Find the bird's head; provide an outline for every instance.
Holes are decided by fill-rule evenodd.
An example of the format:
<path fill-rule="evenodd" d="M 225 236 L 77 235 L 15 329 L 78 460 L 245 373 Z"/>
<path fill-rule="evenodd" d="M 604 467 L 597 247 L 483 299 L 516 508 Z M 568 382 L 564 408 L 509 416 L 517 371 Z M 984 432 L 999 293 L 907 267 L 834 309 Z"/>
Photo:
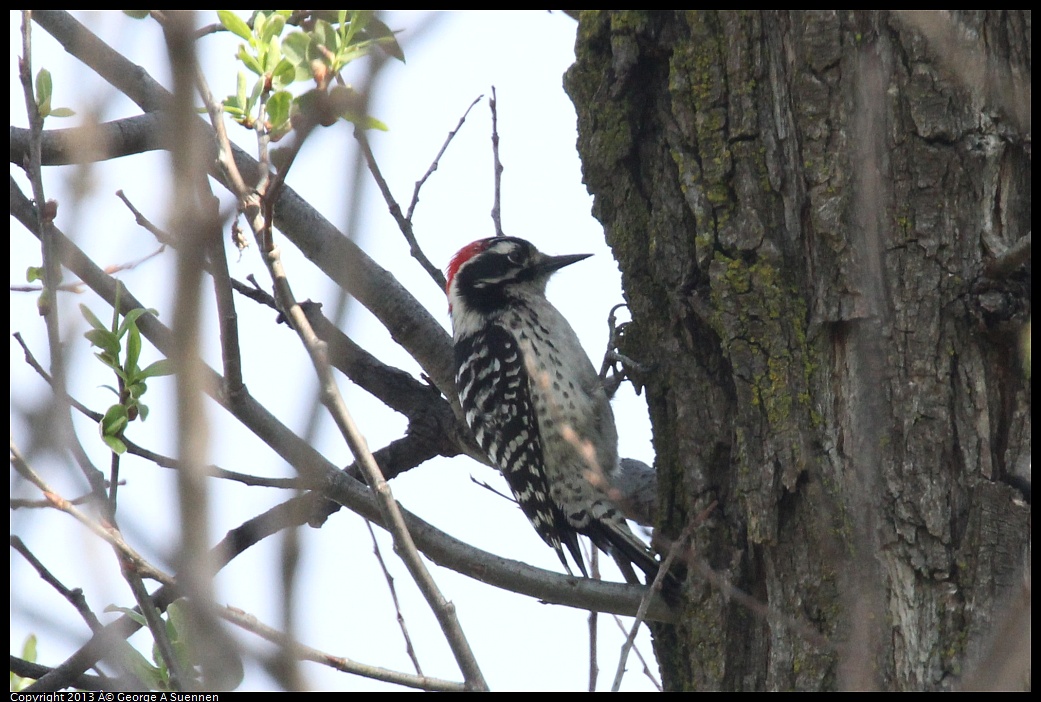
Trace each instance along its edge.
<path fill-rule="evenodd" d="M 450 311 L 455 315 L 462 310 L 487 313 L 532 296 L 544 296 L 547 282 L 552 274 L 563 267 L 588 258 L 591 254 L 549 256 L 541 252 L 528 241 L 513 237 L 495 237 L 475 241 L 462 248 L 452 257 L 447 270 L 447 291 Z"/>

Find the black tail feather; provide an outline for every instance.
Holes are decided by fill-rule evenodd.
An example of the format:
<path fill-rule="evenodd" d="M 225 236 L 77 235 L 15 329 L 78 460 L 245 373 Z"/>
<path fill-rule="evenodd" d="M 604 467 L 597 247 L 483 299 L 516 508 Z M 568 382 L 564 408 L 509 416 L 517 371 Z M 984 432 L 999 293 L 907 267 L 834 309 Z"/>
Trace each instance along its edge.
<path fill-rule="evenodd" d="M 612 524 L 594 523 L 597 528 L 590 530 L 589 535 L 595 545 L 612 556 L 627 582 L 635 584 L 640 583 L 633 568 L 634 565 L 644 573 L 646 585 L 651 585 L 659 573 L 661 564 L 650 549 L 624 526 L 620 528 Z M 670 605 L 678 604 L 681 590 L 686 577 L 686 569 L 683 564 L 673 564 L 662 580 L 662 595 Z"/>

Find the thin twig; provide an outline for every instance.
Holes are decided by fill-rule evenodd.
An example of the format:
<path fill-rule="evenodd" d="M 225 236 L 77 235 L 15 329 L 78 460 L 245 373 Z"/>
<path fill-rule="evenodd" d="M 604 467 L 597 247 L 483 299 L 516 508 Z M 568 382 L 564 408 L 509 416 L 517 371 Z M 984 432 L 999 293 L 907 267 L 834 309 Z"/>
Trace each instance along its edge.
<path fill-rule="evenodd" d="M 686 547 L 694 531 L 708 516 L 717 504 L 713 502 L 686 526 L 677 539 L 672 543 L 666 556 L 661 563 L 657 574 L 650 586 L 649 593 L 641 603 L 628 636 L 622 647 L 618 666 L 612 687 L 613 693 L 618 691 L 625 672 L 625 665 L 630 651 L 634 644 L 636 635 L 646 616 L 651 594 L 660 591 L 665 580 L 668 576 L 672 565 Z"/>
<path fill-rule="evenodd" d="M 421 559 L 396 502 L 362 435 L 358 429 L 336 385 L 328 359 L 327 345 L 316 336 L 306 316 L 294 296 L 283 266 L 279 250 L 271 237 L 271 203 L 264 200 L 262 191 L 248 194 L 240 199 L 241 209 L 257 240 L 272 279 L 279 307 L 296 331 L 309 355 L 319 380 L 321 402 L 326 406 L 359 465 L 370 488 L 376 496 L 383 521 L 393 535 L 396 549 L 436 616 L 470 689 L 487 690 L 487 685 L 455 614 L 454 607 L 443 597 Z M 363 147 L 371 169 L 375 164 L 366 140 L 359 130 L 354 131 Z M 389 195 L 385 182 L 380 187 Z M 399 217 L 400 208 L 393 203 Z"/>
<path fill-rule="evenodd" d="M 302 644 L 280 632 L 262 623 L 254 616 L 234 607 L 225 607 L 220 611 L 223 617 L 236 625 L 280 646 L 301 660 L 313 661 L 337 670 L 373 679 L 430 691 L 465 691 L 469 688 L 461 683 L 419 675 L 419 676 L 361 663 L 347 658 L 335 656 Z"/>
<path fill-rule="evenodd" d="M 496 88 L 492 86 L 492 97 L 489 103 L 492 120 L 492 145 L 494 165 L 493 169 L 494 175 L 494 199 L 491 214 L 495 231 L 495 236 L 504 236 L 501 220 L 501 178 L 503 170 L 499 152 L 499 137 L 497 129 L 497 105 Z"/>
<path fill-rule="evenodd" d="M 640 662 L 643 667 L 643 672 L 646 678 L 656 687 L 660 693 L 663 689 L 661 683 L 655 676 L 647 662 L 646 658 L 638 647 L 634 646 L 632 650 Z M 618 615 L 612 615 L 617 627 L 624 636 L 628 636 L 629 630 L 623 623 L 621 619 Z"/>
<path fill-rule="evenodd" d="M 372 541 L 374 554 L 386 580 L 395 610 L 397 620 L 405 642 L 407 654 L 412 662 L 417 674 L 423 676 L 422 670 L 405 621 L 397 594 L 393 576 L 391 575 L 383 558 L 379 545 L 370 521 L 365 520 Z"/>
<path fill-rule="evenodd" d="M 140 576 L 131 569 L 123 568 L 124 578 L 127 582 L 152 635 L 155 646 L 163 663 L 166 667 L 170 686 L 177 691 L 181 691 L 194 687 L 190 678 L 184 670 L 171 642 L 167 627 L 158 609 L 148 593 Z"/>
<path fill-rule="evenodd" d="M 589 614 L 588 626 L 589 630 L 589 667 L 588 692 L 595 692 L 599 673 L 598 660 L 598 643 L 597 639 L 598 623 L 598 613 L 592 609 Z M 589 560 L 591 577 L 597 580 L 601 578 L 599 566 L 599 553 L 597 548 L 593 547 Z"/>
<path fill-rule="evenodd" d="M 243 389 L 241 347 L 239 338 L 238 321 L 226 252 L 221 236 L 209 239 L 207 247 L 209 263 L 208 267 L 213 283 L 214 295 L 217 305 L 222 364 L 224 372 L 225 392 L 233 401 Z M 209 193 L 215 203 L 217 198 Z M 209 187 L 208 179 L 205 186 Z"/>
<path fill-rule="evenodd" d="M 208 256 L 204 269 L 212 275 L 220 323 L 220 332 L 223 366 L 225 372 L 226 386 L 225 390 L 231 398 L 242 388 L 240 343 L 238 336 L 237 317 L 231 292 L 232 283 L 228 269 L 226 253 L 221 238 L 216 238 L 207 245 Z M 137 223 L 155 236 L 162 244 L 160 249 L 137 263 L 142 262 L 164 251 L 166 246 L 175 244 L 175 240 L 168 233 L 156 226 L 136 208 L 122 190 L 118 190 L 116 194 L 134 215 Z"/>
<path fill-rule="evenodd" d="M 12 336 L 19 344 L 22 348 L 25 360 L 28 365 L 35 370 L 40 377 L 48 384 L 55 393 L 61 392 L 51 375 L 47 372 L 37 360 L 30 350 L 19 332 L 15 332 Z M 100 413 L 94 412 L 74 399 L 66 394 L 61 397 L 75 409 L 96 422 L 100 422 L 104 416 Z"/>
<path fill-rule="evenodd" d="M 469 113 L 473 108 L 484 96 L 480 95 L 474 100 L 466 110 L 460 119 L 454 130 L 450 131 L 445 141 L 428 169 L 421 179 L 416 182 L 411 203 L 405 216 L 407 220 L 411 222 L 415 208 L 418 203 L 420 190 L 425 183 L 437 169 L 441 158 L 456 135 L 461 129 Z"/>
<path fill-rule="evenodd" d="M 45 289 L 44 285 L 25 284 L 19 285 L 13 284 L 9 286 L 9 292 L 15 292 L 30 293 L 41 292 Z M 58 286 L 57 290 L 63 292 L 70 292 L 78 295 L 84 291 L 84 284 L 80 281 L 70 283 L 63 283 Z"/>
<path fill-rule="evenodd" d="M 246 184 L 235 162 L 233 155 L 233 149 L 223 119 L 223 107 L 213 96 L 209 88 L 205 75 L 197 63 L 195 69 L 195 78 L 196 88 L 207 110 L 211 125 L 214 129 L 218 146 L 218 161 L 233 193 L 240 199 L 246 196 L 251 189 Z"/>
<path fill-rule="evenodd" d="M 250 299 L 259 304 L 264 305 L 277 312 L 278 309 L 273 296 L 265 290 L 260 287 L 253 274 L 249 274 L 246 279 L 253 285 L 251 286 L 234 279 L 231 280 L 231 285 L 234 291 Z"/>
<path fill-rule="evenodd" d="M 73 434 L 70 441 L 70 449 L 81 470 L 86 477 L 91 488 L 93 500 L 100 504 L 104 504 L 106 483 L 102 472 L 91 463 L 79 441 L 77 436 Z M 102 414 L 92 412 L 77 402 L 66 393 L 61 390 L 42 366 L 35 358 L 22 338 L 19 331 L 12 334 L 22 348 L 26 362 L 47 382 L 62 401 L 91 417 L 95 422 L 101 422 Z M 79 498 L 72 504 L 79 504 L 83 498 Z"/>
<path fill-rule="evenodd" d="M 12 439 L 10 443 L 10 463 L 20 475 L 37 487 L 51 503 L 53 507 L 73 517 L 95 534 L 114 547 L 123 559 L 142 576 L 172 586 L 174 582 L 172 577 L 152 565 L 127 543 L 117 529 L 100 523 L 87 515 L 51 488 L 26 461 Z"/>
<path fill-rule="evenodd" d="M 163 244 L 156 250 L 137 259 L 123 263 L 106 266 L 105 271 L 110 274 L 133 270 L 150 260 L 165 252 L 167 245 Z M 81 280 L 67 283 L 63 283 L 56 287 L 58 291 L 79 294 L 83 293 L 86 286 Z M 43 285 L 11 285 L 9 289 L 13 292 L 41 292 L 47 288 Z"/>
<path fill-rule="evenodd" d="M 504 493 L 485 482 L 476 478 L 472 474 L 470 477 L 471 482 L 487 490 L 497 496 L 506 500 L 511 503 L 516 504 L 516 499 L 514 496 Z"/>
<path fill-rule="evenodd" d="M 10 545 L 24 557 L 37 572 L 43 581 L 49 584 L 54 589 L 75 608 L 92 632 L 96 632 L 103 626 L 98 618 L 90 608 L 86 601 L 83 590 L 79 588 L 69 589 L 55 576 L 50 571 L 28 548 L 18 536 L 10 535 Z"/>
<path fill-rule="evenodd" d="M 306 489 L 314 489 L 318 487 L 314 482 L 301 477 L 287 478 L 269 478 L 223 469 L 215 465 L 206 465 L 206 470 L 208 474 L 217 479 L 233 481 L 249 486 L 299 490 Z M 182 466 L 180 461 L 147 449 L 130 440 L 124 436 L 123 440 L 127 447 L 127 453 L 140 457 L 153 463 L 158 467 L 176 470 L 180 470 Z"/>
<path fill-rule="evenodd" d="M 109 489 L 108 512 L 108 517 L 114 524 L 116 521 L 117 501 L 119 481 L 119 471 L 120 455 L 114 451 L 110 451 L 110 458 Z M 120 383 L 120 392 L 124 391 L 121 381 Z"/>
<path fill-rule="evenodd" d="M 137 224 L 153 234 L 154 237 L 165 246 L 175 244 L 173 237 L 168 233 L 150 221 L 129 199 L 122 189 L 116 191 L 115 195 L 121 200 L 134 216 Z"/>
<path fill-rule="evenodd" d="M 17 498 L 9 498 L 9 506 L 11 510 L 24 509 L 52 509 L 54 504 L 44 499 L 36 500 Z M 78 506 L 91 504 L 93 500 L 93 495 L 89 493 L 69 500 L 70 504 Z"/>
<path fill-rule="evenodd" d="M 106 676 L 88 675 L 80 675 L 68 681 L 68 687 L 95 692 L 108 691 L 114 692 L 116 691 L 123 692 L 131 690 L 140 684 L 135 678 L 132 684 L 129 679 L 120 680 Z M 37 680 L 53 673 L 55 669 L 50 666 L 43 665 L 11 655 L 9 667 L 11 673 L 23 678 Z"/>
<path fill-rule="evenodd" d="M 390 213 L 397 223 L 400 230 L 409 244 L 411 254 L 420 264 L 443 292 L 446 288 L 447 282 L 441 270 L 432 264 L 422 251 L 417 242 L 411 222 L 402 212 L 378 166 L 366 136 L 362 130 L 355 128 L 354 135 L 361 148 L 369 170 L 381 192 L 388 207 Z"/>

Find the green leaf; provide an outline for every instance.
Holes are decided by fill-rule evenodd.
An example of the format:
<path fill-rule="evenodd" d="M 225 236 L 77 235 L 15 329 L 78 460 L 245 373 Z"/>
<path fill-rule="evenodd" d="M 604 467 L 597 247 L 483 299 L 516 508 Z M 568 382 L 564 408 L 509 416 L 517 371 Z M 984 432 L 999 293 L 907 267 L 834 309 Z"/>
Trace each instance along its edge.
<path fill-rule="evenodd" d="M 45 104 L 49 105 L 52 95 L 52 78 L 50 73 L 46 68 L 41 68 L 37 74 L 35 83 L 36 97 L 37 105 L 41 106 Z"/>
<path fill-rule="evenodd" d="M 44 268 L 41 266 L 29 266 L 26 271 L 26 281 L 31 283 L 38 280 L 43 281 L 44 277 Z"/>
<path fill-rule="evenodd" d="M 126 641 L 119 641 L 117 647 L 123 658 L 123 663 L 140 681 L 147 690 L 165 690 L 168 685 L 168 681 L 157 667 L 152 664 Z"/>
<path fill-rule="evenodd" d="M 371 17 L 366 28 L 366 35 L 372 38 L 391 56 L 405 63 L 405 58 L 402 50 L 396 39 L 395 33 L 384 23 L 376 17 Z"/>
<path fill-rule="evenodd" d="M 291 85 L 296 80 L 297 76 L 296 68 L 291 61 L 283 57 L 272 72 L 272 87 L 276 90 L 281 90 Z"/>
<path fill-rule="evenodd" d="M 125 615 L 143 627 L 148 627 L 147 621 L 143 615 L 132 608 L 123 607 L 114 605 L 108 605 L 102 610 L 106 613 L 120 613 Z"/>
<path fill-rule="evenodd" d="M 252 18 L 252 25 L 254 37 L 258 38 L 262 36 L 267 22 L 267 12 L 258 10 L 253 13 Z"/>
<path fill-rule="evenodd" d="M 360 44 L 356 44 L 337 54 L 337 70 L 357 59 L 369 53 L 370 44 L 365 42 Z"/>
<path fill-rule="evenodd" d="M 247 104 L 247 81 L 246 74 L 240 70 L 238 73 L 236 91 L 236 97 L 237 105 L 243 109 L 245 109 Z"/>
<path fill-rule="evenodd" d="M 264 66 L 266 74 L 271 75 L 282 59 L 281 44 L 279 37 L 273 37 L 268 43 L 264 45 L 265 49 L 264 52 L 262 65 Z"/>
<path fill-rule="evenodd" d="M 312 35 L 313 39 L 313 44 L 324 46 L 328 51 L 334 55 L 337 53 L 337 48 L 339 41 L 339 35 L 329 23 L 323 20 L 318 20 L 315 25 Z M 312 49 L 308 54 L 309 60 L 320 59 L 328 64 L 328 58 L 320 51 Z"/>
<path fill-rule="evenodd" d="M 130 399 L 129 404 L 138 404 L 138 399 L 147 392 L 147 385 L 138 378 L 135 378 L 127 383 L 127 393 Z"/>
<path fill-rule="evenodd" d="M 271 127 L 268 132 L 270 142 L 277 143 L 293 130 L 293 126 L 292 122 L 288 120 L 279 125 Z M 281 163 L 275 164 L 276 169 L 280 169 L 284 167 L 285 163 L 284 158 Z"/>
<path fill-rule="evenodd" d="M 262 75 L 256 82 L 250 95 L 247 104 L 247 112 L 251 113 L 259 100 L 265 84 L 265 80 Z"/>
<path fill-rule="evenodd" d="M 139 10 L 135 11 L 129 10 L 124 10 L 123 13 L 130 18 L 139 20 L 148 18 L 151 12 L 147 10 Z"/>
<path fill-rule="evenodd" d="M 173 375 L 175 371 L 173 364 L 169 359 L 161 359 L 154 362 L 138 372 L 135 377 L 142 380 L 152 377 L 157 377 Z"/>
<path fill-rule="evenodd" d="M 82 304 L 80 304 L 81 313 L 88 323 L 96 329 L 108 331 L 108 326 L 102 323 L 89 308 Z"/>
<path fill-rule="evenodd" d="M 49 116 L 54 117 L 63 118 L 68 117 L 75 116 L 76 113 L 71 109 L 62 107 L 63 108 L 54 108 L 49 111 Z"/>
<path fill-rule="evenodd" d="M 375 13 L 371 10 L 356 10 L 351 12 L 351 18 L 348 26 L 348 30 L 345 34 L 345 45 L 349 45 L 357 34 L 365 30 L 369 21 Z"/>
<path fill-rule="evenodd" d="M 122 374 L 122 370 L 119 364 L 118 359 L 111 354 L 105 353 L 94 353 L 95 357 L 100 361 L 118 374 Z"/>
<path fill-rule="evenodd" d="M 277 129 L 283 125 L 289 120 L 291 107 L 293 98 L 289 92 L 282 90 L 273 94 L 269 99 L 267 105 L 267 110 L 269 121 L 273 129 Z"/>
<path fill-rule="evenodd" d="M 284 56 L 297 65 L 306 63 L 307 49 L 310 42 L 310 37 L 302 31 L 294 31 L 282 39 L 281 48 Z"/>
<path fill-rule="evenodd" d="M 84 333 L 85 338 L 90 342 L 92 346 L 101 350 L 102 354 L 114 359 L 118 366 L 118 358 L 122 347 L 114 334 L 107 330 L 93 329 Z M 109 364 L 109 360 L 103 359 L 106 364 Z"/>
<path fill-rule="evenodd" d="M 379 120 L 369 115 L 360 115 L 346 111 L 342 116 L 348 121 L 363 129 L 374 129 L 385 132 L 389 131 L 388 125 Z"/>
<path fill-rule="evenodd" d="M 26 639 L 22 648 L 21 657 L 25 660 L 31 663 L 35 663 L 37 659 L 37 639 L 34 634 L 30 634 Z M 20 676 L 12 672 L 10 675 L 10 692 L 17 693 L 22 691 L 33 683 L 35 679 Z"/>
<path fill-rule="evenodd" d="M 187 601 L 183 598 L 178 598 L 168 606 L 166 611 L 167 617 L 167 633 L 170 640 L 175 647 L 186 642 L 188 638 L 190 625 L 187 608 Z M 190 663 L 189 658 L 183 658 L 181 663 Z"/>
<path fill-rule="evenodd" d="M 107 445 L 112 452 L 120 456 L 127 452 L 127 447 L 125 443 L 119 437 L 106 435 L 102 437 L 103 442 Z"/>
<path fill-rule="evenodd" d="M 25 660 L 29 662 L 35 663 L 37 659 L 37 638 L 34 634 L 30 634 L 26 639 L 23 645 L 22 650 L 21 657 Z"/>
<path fill-rule="evenodd" d="M 125 316 L 117 331 L 117 335 L 120 339 L 125 335 L 128 329 L 131 325 L 135 325 L 137 319 L 141 316 L 149 312 L 149 310 L 142 308 L 136 308 L 136 309 L 129 311 Z"/>
<path fill-rule="evenodd" d="M 245 46 L 240 45 L 237 55 L 237 58 L 250 70 L 258 75 L 262 75 L 264 71 L 256 58 L 248 52 Z"/>
<path fill-rule="evenodd" d="M 252 45 L 254 38 L 251 30 L 245 21 L 232 11 L 228 10 L 217 10 L 218 18 L 222 26 L 236 35 L 250 43 Z"/>
<path fill-rule="evenodd" d="M 42 316 L 49 314 L 54 298 L 53 288 L 45 287 L 37 299 L 36 306 L 37 304 L 38 313 Z"/>
<path fill-rule="evenodd" d="M 126 407 L 120 404 L 114 404 L 107 410 L 100 423 L 101 432 L 103 436 L 116 436 L 125 429 L 129 421 Z"/>
<path fill-rule="evenodd" d="M 136 324 L 132 323 L 129 326 L 129 334 L 127 342 L 127 354 L 124 366 L 128 373 L 133 372 L 137 367 L 140 356 L 142 345 L 140 332 Z"/>
<path fill-rule="evenodd" d="M 270 14 L 262 30 L 259 34 L 261 43 L 268 44 L 275 38 L 280 36 L 285 26 L 285 18 L 279 14 Z"/>

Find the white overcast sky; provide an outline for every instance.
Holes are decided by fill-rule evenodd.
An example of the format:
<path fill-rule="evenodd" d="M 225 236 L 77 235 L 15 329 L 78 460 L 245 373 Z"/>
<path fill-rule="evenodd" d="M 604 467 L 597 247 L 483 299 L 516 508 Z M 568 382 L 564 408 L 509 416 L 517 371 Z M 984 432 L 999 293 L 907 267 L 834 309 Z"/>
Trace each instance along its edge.
<path fill-rule="evenodd" d="M 388 133 L 371 133 L 374 151 L 401 205 L 473 98 L 497 88 L 503 176 L 502 216 L 505 233 L 526 238 L 552 254 L 591 252 L 594 258 L 564 270 L 550 287 L 550 297 L 570 319 L 597 367 L 607 339 L 606 313 L 621 297 L 619 275 L 581 179 L 573 106 L 562 88 L 562 74 L 572 62 L 576 22 L 558 12 L 445 12 L 429 30 L 411 40 L 425 13 L 388 13 L 383 19 L 400 34 L 408 63 L 391 65 L 370 111 L 390 127 Z M 361 519 L 342 510 L 319 530 L 301 529 L 303 552 L 298 591 L 299 639 L 334 655 L 412 672 L 390 600 Z M 503 592 L 432 565 L 435 580 L 454 605 L 487 680 L 493 690 L 586 689 L 588 673 L 587 614 Z M 464 457 L 434 460 L 391 482 L 400 503 L 445 531 L 486 550 L 557 571 L 561 565 L 515 507 L 471 482 L 471 476 L 507 490 L 499 475 Z M 165 155 L 150 154 L 96 167 L 89 198 L 77 204 L 68 186 L 73 169 L 51 169 L 44 175 L 49 197 L 60 201 L 57 224 L 104 266 L 130 262 L 155 250 L 156 244 L 112 194 L 119 188 L 156 223 L 166 219 Z M 491 235 L 492 171 L 489 110 L 478 104 L 423 191 L 414 221 L 417 234 L 430 259 L 442 268 L 461 245 Z M 273 324 L 272 314 L 238 298 L 245 380 L 251 392 L 289 426 L 302 431 L 315 396 L 312 369 L 294 334 Z M 69 587 L 83 587 L 94 610 L 133 604 L 109 549 L 61 513 L 19 510 L 11 515 L 11 527 Z M 168 571 L 177 521 L 173 475 L 141 460 L 123 461 L 119 517 L 132 545 Z M 85 639 L 85 626 L 72 641 L 63 632 L 76 613 L 11 552 L 11 652 L 18 653 L 28 632 L 39 635 L 40 663 L 56 664 Z M 289 183 L 336 225 L 345 224 L 353 146 L 350 130 L 342 124 L 315 135 L 294 167 Z M 54 73 L 54 105 L 75 108 L 78 118 L 48 121 L 47 128 L 73 126 L 93 110 L 106 120 L 138 114 L 136 108 L 62 52 L 43 30 L 34 25 L 34 71 L 43 65 Z M 408 248 L 368 176 L 358 244 L 402 281 L 448 329 L 445 298 L 408 254 Z M 240 608 L 277 627 L 277 544 L 271 539 L 238 558 L 217 577 L 218 601 Z M 378 533 L 424 673 L 455 680 L 461 677 L 432 616 L 392 549 L 388 535 Z M 63 298 L 60 317 L 74 363 L 70 387 L 74 397 L 103 412 L 112 396 L 100 386 L 113 383 L 87 349 L 77 306 L 83 302 L 107 319 L 104 305 L 90 294 Z M 211 461 L 224 468 L 268 476 L 291 476 L 293 471 L 210 402 Z M 101 37 L 167 84 L 160 34 L 152 22 L 133 22 L 114 12 L 78 14 Z M 287 497 L 282 491 L 222 484 L 213 489 L 213 539 Z M 132 291 L 170 323 L 173 257 L 169 252 L 121 276 Z M 401 436 L 405 421 L 340 378 L 350 408 L 374 450 Z M 14 441 L 26 449 L 32 432 L 15 412 L 40 406 L 46 390 L 22 360 L 21 350 L 11 341 L 11 430 Z M 622 455 L 653 462 L 645 404 L 626 387 L 615 401 Z M 159 452 L 173 453 L 168 379 L 150 383 L 151 419 L 130 429 L 132 439 Z M 418 368 L 368 313 L 354 305 L 346 327 L 351 336 L 379 357 L 418 376 Z M 234 91 L 236 38 L 226 35 L 203 39 L 205 65 L 215 95 Z M 34 294 L 11 293 L 11 333 L 19 331 L 41 359 L 47 359 L 46 341 Z M 282 248 L 297 298 L 332 302 L 334 286 L 290 247 Z M 41 262 L 37 241 L 12 219 L 10 283 L 23 283 L 26 268 Z M 386 685 L 304 663 L 305 678 L 314 689 L 343 690 L 392 689 Z M 610 617 L 600 617 L 600 689 L 609 689 L 623 638 Z M 70 498 L 85 489 L 66 464 L 38 454 L 33 465 Z M 20 15 L 11 12 L 11 124 L 27 125 L 17 74 Z M 338 465 L 350 463 L 349 453 L 331 422 L 324 416 L 316 446 Z M 266 286 L 269 280 L 253 246 L 240 257 L 229 251 L 231 274 L 242 281 L 251 272 Z M 632 659 L 623 690 L 653 690 Z M 244 689 L 266 689 L 272 681 L 251 665 Z M 206 360 L 220 368 L 211 308 Z M 237 632 L 246 650 L 266 650 L 254 635 Z M 100 440 L 90 450 L 96 465 L 109 465 Z M 89 422 L 77 420 L 84 443 L 98 435 Z M 32 496 L 32 491 L 12 476 L 12 494 Z M 148 656 L 149 638 L 140 632 L 132 640 Z M 31 191 L 19 168 L 10 168 L 26 194 Z M 241 132 L 236 141 L 255 153 Z M 652 657 L 646 633 L 641 648 Z M 148 347 L 145 363 L 159 357 Z"/>

